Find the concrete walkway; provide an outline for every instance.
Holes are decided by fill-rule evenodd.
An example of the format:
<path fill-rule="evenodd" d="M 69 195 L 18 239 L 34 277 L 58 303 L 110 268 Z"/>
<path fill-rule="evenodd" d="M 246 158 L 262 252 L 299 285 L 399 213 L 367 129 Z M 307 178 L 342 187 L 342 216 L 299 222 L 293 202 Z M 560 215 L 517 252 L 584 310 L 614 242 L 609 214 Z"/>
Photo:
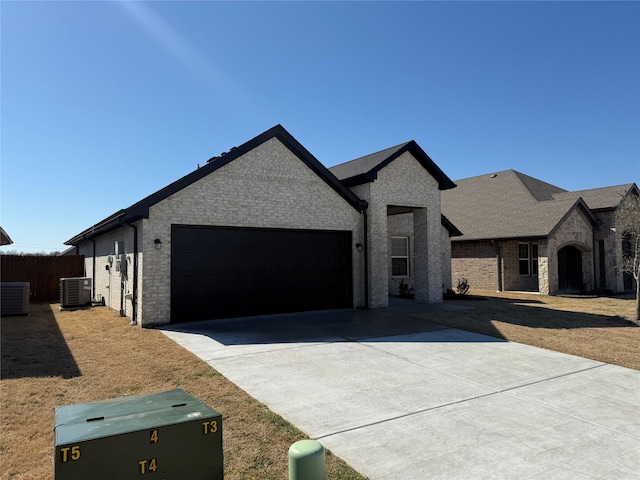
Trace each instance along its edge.
<path fill-rule="evenodd" d="M 640 479 L 640 372 L 585 359 L 466 332 L 411 318 L 410 314 L 434 308 L 457 308 L 445 305 L 428 306 L 411 303 L 378 310 L 321 312 L 183 324 L 164 328 L 164 333 L 211 365 L 231 381 L 321 443 L 371 480 L 432 479 L 545 479 Z"/>

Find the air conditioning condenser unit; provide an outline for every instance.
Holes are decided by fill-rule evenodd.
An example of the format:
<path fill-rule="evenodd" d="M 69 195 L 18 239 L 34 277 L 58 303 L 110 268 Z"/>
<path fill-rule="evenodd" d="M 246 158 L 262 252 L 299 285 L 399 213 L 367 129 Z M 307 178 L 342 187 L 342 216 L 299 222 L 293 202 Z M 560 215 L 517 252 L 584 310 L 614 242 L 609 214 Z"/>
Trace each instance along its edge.
<path fill-rule="evenodd" d="M 87 277 L 77 277 L 73 278 L 60 278 L 60 309 L 76 308 L 91 304 L 92 283 L 92 279 Z"/>
<path fill-rule="evenodd" d="M 29 315 L 29 310 L 30 282 L 0 282 L 0 308 L 2 316 L 19 315 Z"/>

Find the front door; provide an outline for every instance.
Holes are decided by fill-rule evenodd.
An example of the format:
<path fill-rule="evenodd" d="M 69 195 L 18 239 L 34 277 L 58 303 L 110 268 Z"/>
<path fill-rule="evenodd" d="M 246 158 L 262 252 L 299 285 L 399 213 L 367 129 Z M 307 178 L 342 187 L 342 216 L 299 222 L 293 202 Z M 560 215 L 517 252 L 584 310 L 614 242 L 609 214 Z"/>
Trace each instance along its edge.
<path fill-rule="evenodd" d="M 558 252 L 558 260 L 559 292 L 578 292 L 583 290 L 582 254 L 580 250 L 572 246 L 568 246 L 561 248 Z"/>

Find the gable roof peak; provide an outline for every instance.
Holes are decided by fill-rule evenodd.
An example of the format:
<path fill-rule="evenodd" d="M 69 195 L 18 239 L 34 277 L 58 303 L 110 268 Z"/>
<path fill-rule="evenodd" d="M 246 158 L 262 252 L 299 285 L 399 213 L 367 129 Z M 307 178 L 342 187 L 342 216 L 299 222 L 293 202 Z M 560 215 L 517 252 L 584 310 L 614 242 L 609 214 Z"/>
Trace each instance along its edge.
<path fill-rule="evenodd" d="M 328 168 L 332 173 L 347 186 L 350 187 L 375 181 L 377 177 L 378 172 L 389 164 L 405 152 L 410 152 L 414 157 L 438 182 L 440 190 L 453 189 L 456 185 L 435 163 L 414 140 L 411 140 L 392 147 Z"/>
<path fill-rule="evenodd" d="M 558 193 L 554 195 L 554 200 L 572 199 L 582 197 L 591 210 L 596 210 L 615 209 L 625 197 L 631 193 L 639 191 L 635 183 L 627 183 L 618 185 Z"/>
<path fill-rule="evenodd" d="M 84 239 L 112 230 L 126 224 L 130 224 L 143 218 L 149 218 L 149 211 L 150 207 L 188 186 L 212 173 L 273 138 L 276 138 L 323 181 L 355 209 L 361 211 L 366 208 L 366 204 L 333 175 L 303 146 L 279 124 L 266 131 L 241 145 L 216 157 L 212 157 L 206 164 L 128 207 L 117 212 L 69 240 L 64 244 L 73 245 Z"/>

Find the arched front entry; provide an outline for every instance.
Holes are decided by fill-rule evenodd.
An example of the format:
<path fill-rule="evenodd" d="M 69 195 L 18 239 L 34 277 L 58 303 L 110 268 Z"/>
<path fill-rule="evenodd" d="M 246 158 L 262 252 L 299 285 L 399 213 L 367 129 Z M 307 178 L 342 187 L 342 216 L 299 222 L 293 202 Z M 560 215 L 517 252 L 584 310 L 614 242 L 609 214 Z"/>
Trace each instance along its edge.
<path fill-rule="evenodd" d="M 569 245 L 562 248 L 558 251 L 559 292 L 582 291 L 584 284 L 583 280 L 582 257 L 582 252 L 574 246 Z"/>

